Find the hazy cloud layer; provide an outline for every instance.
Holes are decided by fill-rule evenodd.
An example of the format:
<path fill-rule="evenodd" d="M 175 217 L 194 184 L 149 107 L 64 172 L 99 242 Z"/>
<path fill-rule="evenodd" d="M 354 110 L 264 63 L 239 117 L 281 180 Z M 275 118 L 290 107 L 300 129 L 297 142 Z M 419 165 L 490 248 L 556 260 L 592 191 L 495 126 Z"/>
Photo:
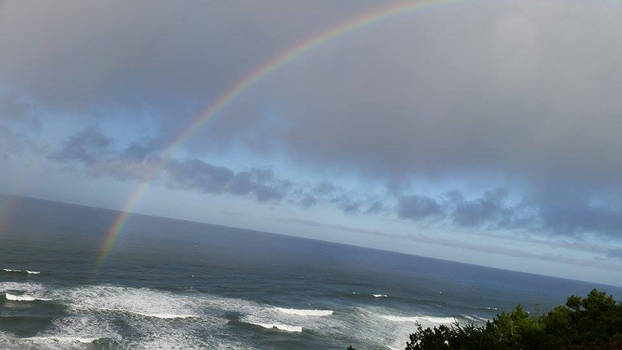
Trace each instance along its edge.
<path fill-rule="evenodd" d="M 520 258 L 528 258 L 543 261 L 561 263 L 573 265 L 594 266 L 600 265 L 595 260 L 578 258 L 561 254 L 541 254 L 518 248 L 500 246 L 488 244 L 484 241 L 471 241 L 467 242 L 462 240 L 442 238 L 419 234 L 415 234 L 403 235 L 388 233 L 376 230 L 364 229 L 340 225 L 326 224 L 313 221 L 284 218 L 276 218 L 280 221 L 299 224 L 322 229 L 330 229 L 386 238 L 411 241 L 436 245 L 444 247 L 453 247 L 473 251 L 489 253 L 510 256 Z M 619 250 L 611 249 L 600 247 L 599 253 L 604 253 L 609 256 L 613 256 L 619 252 Z M 611 265 L 602 265 L 599 267 L 614 271 L 618 271 L 622 270 L 622 265 L 613 264 Z M 594 250 L 584 249 L 577 247 L 569 247 L 574 250 L 594 252 Z M 554 242 L 550 245 L 558 248 L 560 245 Z"/>

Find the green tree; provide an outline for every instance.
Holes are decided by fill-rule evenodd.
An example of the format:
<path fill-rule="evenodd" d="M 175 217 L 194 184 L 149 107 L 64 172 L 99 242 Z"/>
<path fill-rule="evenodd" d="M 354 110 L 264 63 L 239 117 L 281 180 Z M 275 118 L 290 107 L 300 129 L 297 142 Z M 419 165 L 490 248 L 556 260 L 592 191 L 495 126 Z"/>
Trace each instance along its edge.
<path fill-rule="evenodd" d="M 556 307 L 544 315 L 532 316 L 519 304 L 512 312 L 498 314 L 495 318 L 483 325 L 463 324 L 442 325 L 431 328 L 424 328 L 418 324 L 416 331 L 410 335 L 405 350 L 523 350 L 527 349 L 542 350 L 622 349 L 622 305 L 604 292 L 594 289 L 584 298 L 572 295 L 567 298 L 565 305 Z M 355 350 L 351 346 L 347 350 Z"/>

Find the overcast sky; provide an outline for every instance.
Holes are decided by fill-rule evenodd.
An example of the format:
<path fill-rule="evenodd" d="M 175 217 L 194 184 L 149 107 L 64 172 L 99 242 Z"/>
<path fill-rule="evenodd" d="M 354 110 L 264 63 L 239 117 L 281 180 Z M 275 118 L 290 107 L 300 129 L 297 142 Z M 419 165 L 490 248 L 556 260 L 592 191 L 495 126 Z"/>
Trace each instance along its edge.
<path fill-rule="evenodd" d="M 321 45 L 277 69 L 235 99 L 178 148 L 135 207 L 134 211 L 354 244 L 483 265 L 622 285 L 622 44 L 622 3 L 602 0 L 473 0 L 456 2 L 390 18 L 359 29 Z M 140 181 L 157 164 L 167 146 L 224 91 L 291 46 L 350 19 L 394 5 L 391 1 L 128 1 L 0 1 L 0 192 L 19 194 L 120 210 Z"/>

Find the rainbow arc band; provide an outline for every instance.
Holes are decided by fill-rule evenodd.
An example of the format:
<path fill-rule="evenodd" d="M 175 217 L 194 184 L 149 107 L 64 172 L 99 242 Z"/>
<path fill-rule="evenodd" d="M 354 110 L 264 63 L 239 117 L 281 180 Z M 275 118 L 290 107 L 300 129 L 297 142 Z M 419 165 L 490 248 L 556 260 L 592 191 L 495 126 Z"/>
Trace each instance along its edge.
<path fill-rule="evenodd" d="M 475 1 L 476 0 L 422 0 L 406 3 L 401 3 L 372 11 L 337 25 L 288 48 L 275 57 L 261 65 L 229 89 L 220 94 L 218 98 L 183 130 L 180 134 L 165 150 L 160 158 L 129 197 L 121 212 L 115 219 L 106 234 L 102 244 L 98 251 L 97 257 L 94 269 L 94 275 L 101 268 L 106 256 L 126 222 L 134 206 L 140 199 L 150 184 L 170 160 L 174 152 L 212 117 L 222 110 L 245 91 L 252 87 L 275 70 L 316 48 L 356 30 L 401 15 L 405 15 L 424 10 L 450 5 Z"/>

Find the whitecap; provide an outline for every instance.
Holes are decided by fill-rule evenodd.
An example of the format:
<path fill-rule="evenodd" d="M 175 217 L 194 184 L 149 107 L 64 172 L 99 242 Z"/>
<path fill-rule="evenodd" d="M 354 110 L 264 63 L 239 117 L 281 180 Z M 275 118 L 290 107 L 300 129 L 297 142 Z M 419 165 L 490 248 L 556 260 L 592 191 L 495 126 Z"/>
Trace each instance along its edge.
<path fill-rule="evenodd" d="M 407 316 L 385 315 L 380 315 L 381 318 L 391 321 L 396 322 L 406 322 L 419 323 L 426 322 L 438 324 L 445 324 L 452 323 L 456 322 L 456 318 L 452 317 L 446 317 L 424 316 Z"/>
<path fill-rule="evenodd" d="M 468 320 L 479 323 L 481 322 L 485 322 L 489 321 L 489 319 L 482 317 L 481 317 L 474 315 L 463 315 L 462 317 Z"/>
<path fill-rule="evenodd" d="M 198 313 L 199 309 L 198 300 L 184 296 L 176 295 L 171 293 L 158 291 L 142 288 L 131 288 L 107 286 L 92 286 L 70 290 L 68 294 L 71 307 L 78 309 L 83 309 L 113 312 L 123 312 L 148 317 L 164 319 L 175 319 L 182 318 L 199 317 Z"/>
<path fill-rule="evenodd" d="M 386 298 L 389 296 L 386 294 L 373 294 L 371 295 L 375 298 Z"/>
<path fill-rule="evenodd" d="M 52 299 L 43 298 L 40 298 L 24 294 L 20 295 L 17 295 L 6 292 L 5 294 L 5 298 L 10 301 L 24 301 L 28 302 L 37 301 L 48 301 Z"/>
<path fill-rule="evenodd" d="M 50 341 L 61 342 L 89 344 L 94 342 L 96 340 L 101 339 L 97 337 L 89 338 L 84 337 L 62 336 L 38 336 L 36 337 L 22 338 L 23 340 L 28 341 L 33 341 L 37 342 L 44 341 Z"/>
<path fill-rule="evenodd" d="M 46 289 L 39 283 L 25 282 L 0 282 L 0 292 L 14 291 L 18 291 L 32 293 L 37 293 L 42 292 Z"/>
<path fill-rule="evenodd" d="M 13 269 L 3 268 L 3 271 L 8 272 L 22 272 L 22 270 L 17 270 Z"/>
<path fill-rule="evenodd" d="M 328 316 L 333 314 L 333 310 L 306 309 L 302 309 L 286 308 L 276 307 L 275 310 L 282 313 L 286 314 L 304 316 Z"/>
<path fill-rule="evenodd" d="M 14 273 L 18 273 L 35 274 L 40 274 L 40 271 L 26 270 L 12 269 L 6 268 L 1 269 L 5 272 Z"/>
<path fill-rule="evenodd" d="M 194 318 L 199 317 L 195 315 L 177 314 L 165 314 L 151 313 L 131 312 L 132 313 L 143 316 L 164 319 L 179 319 L 190 318 Z M 117 311 L 125 311 L 123 310 L 114 310 Z"/>
<path fill-rule="evenodd" d="M 262 327 L 268 329 L 276 329 L 289 332 L 302 332 L 302 328 L 301 326 L 297 326 L 287 325 L 279 323 L 265 323 L 254 321 L 243 321 L 243 322 L 254 325 Z"/>

